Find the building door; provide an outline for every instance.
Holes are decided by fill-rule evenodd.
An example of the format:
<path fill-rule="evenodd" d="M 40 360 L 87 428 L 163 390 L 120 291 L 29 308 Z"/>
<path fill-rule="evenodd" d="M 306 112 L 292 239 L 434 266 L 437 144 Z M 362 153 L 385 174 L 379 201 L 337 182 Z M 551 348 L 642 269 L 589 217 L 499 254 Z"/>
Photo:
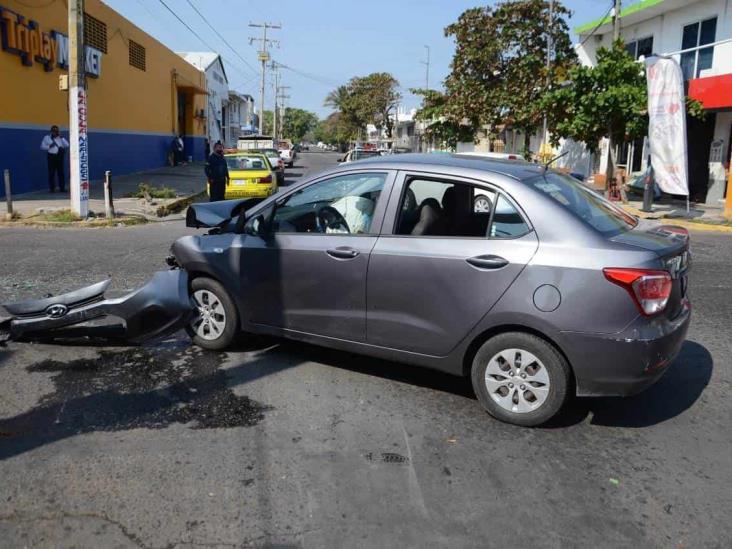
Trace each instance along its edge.
<path fill-rule="evenodd" d="M 703 121 L 687 116 L 687 131 L 688 165 L 690 199 L 699 202 L 705 202 L 709 181 L 709 162 L 710 148 L 714 135 L 714 130 L 716 122 L 716 113 L 707 112 Z"/>

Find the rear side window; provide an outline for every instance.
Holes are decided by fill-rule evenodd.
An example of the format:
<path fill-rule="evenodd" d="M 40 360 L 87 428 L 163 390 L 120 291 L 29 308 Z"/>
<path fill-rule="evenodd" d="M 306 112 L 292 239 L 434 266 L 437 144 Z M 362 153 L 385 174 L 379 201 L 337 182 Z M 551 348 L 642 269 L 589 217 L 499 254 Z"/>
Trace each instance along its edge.
<path fill-rule="evenodd" d="M 528 227 L 517 210 L 503 195 L 499 195 L 494 211 L 493 220 L 490 230 L 490 236 L 493 237 L 503 238 L 520 236 L 529 231 Z"/>
<path fill-rule="evenodd" d="M 401 200 L 398 219 L 394 233 L 400 235 L 445 237 L 500 238 L 511 238 L 526 234 L 530 229 L 518 211 L 506 197 L 496 191 L 464 183 L 431 179 L 413 178 L 408 183 Z"/>
<path fill-rule="evenodd" d="M 587 188 L 581 182 L 569 176 L 553 172 L 549 172 L 528 181 L 530 185 L 561 205 L 589 226 L 607 237 L 611 237 L 634 228 L 637 224 L 636 219 L 600 195 Z"/>

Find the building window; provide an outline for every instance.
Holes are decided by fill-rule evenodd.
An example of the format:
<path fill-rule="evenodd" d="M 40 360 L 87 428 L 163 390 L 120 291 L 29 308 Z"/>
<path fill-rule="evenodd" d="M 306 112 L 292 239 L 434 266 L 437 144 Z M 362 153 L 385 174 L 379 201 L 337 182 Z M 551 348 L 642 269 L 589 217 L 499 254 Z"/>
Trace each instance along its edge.
<path fill-rule="evenodd" d="M 84 43 L 106 54 L 107 52 L 107 25 L 103 22 L 93 17 L 86 13 L 84 13 Z"/>
<path fill-rule="evenodd" d="M 651 35 L 650 37 L 642 38 L 636 41 L 628 42 L 625 46 L 626 51 L 636 60 L 640 58 L 641 56 L 648 57 L 653 54 L 653 38 Z"/>
<path fill-rule="evenodd" d="M 716 36 L 717 17 L 712 18 L 690 24 L 683 27 L 682 42 L 681 50 L 693 49 L 681 54 L 680 64 L 686 81 L 700 76 L 701 71 L 712 68 L 713 60 L 714 46 L 702 47 L 715 42 Z"/>
<path fill-rule="evenodd" d="M 129 62 L 130 66 L 134 67 L 145 72 L 146 68 L 146 51 L 145 47 L 137 43 L 132 40 L 129 40 Z"/>

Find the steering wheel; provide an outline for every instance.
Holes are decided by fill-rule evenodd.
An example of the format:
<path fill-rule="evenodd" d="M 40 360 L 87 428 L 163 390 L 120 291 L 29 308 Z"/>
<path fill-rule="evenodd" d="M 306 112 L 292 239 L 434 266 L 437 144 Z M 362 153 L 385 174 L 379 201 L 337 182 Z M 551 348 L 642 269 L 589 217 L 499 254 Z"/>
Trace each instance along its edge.
<path fill-rule="evenodd" d="M 330 206 L 324 206 L 317 211 L 315 219 L 317 232 L 326 233 L 330 229 L 340 228 L 345 229 L 345 232 L 349 233 L 351 232 L 347 222 L 338 210 Z"/>

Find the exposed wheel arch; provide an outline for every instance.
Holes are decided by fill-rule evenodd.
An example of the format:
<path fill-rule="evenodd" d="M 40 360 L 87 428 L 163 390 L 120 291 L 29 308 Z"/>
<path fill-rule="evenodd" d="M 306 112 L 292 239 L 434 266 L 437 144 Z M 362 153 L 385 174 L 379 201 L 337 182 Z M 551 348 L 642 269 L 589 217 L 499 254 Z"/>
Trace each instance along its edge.
<path fill-rule="evenodd" d="M 489 339 L 499 334 L 510 332 L 525 332 L 536 336 L 542 339 L 555 348 L 563 357 L 569 366 L 571 375 L 570 380 L 571 385 L 576 395 L 576 377 L 574 372 L 574 368 L 569 358 L 560 345 L 554 340 L 539 330 L 524 325 L 516 324 L 506 324 L 493 327 L 481 333 L 475 337 L 468 347 L 463 358 L 463 376 L 470 376 L 473 359 L 479 348 Z"/>

